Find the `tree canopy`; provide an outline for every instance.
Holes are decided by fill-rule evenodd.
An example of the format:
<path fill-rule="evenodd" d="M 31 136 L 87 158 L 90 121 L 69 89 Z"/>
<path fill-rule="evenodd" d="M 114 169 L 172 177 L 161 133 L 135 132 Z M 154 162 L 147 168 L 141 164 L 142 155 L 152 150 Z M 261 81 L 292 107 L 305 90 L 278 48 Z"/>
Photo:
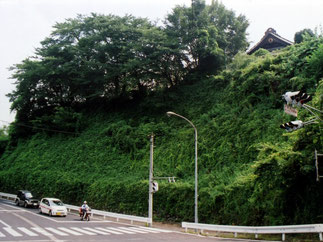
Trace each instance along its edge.
<path fill-rule="evenodd" d="M 304 41 L 304 37 L 308 36 L 309 37 L 314 37 L 315 35 L 311 29 L 305 28 L 307 29 L 304 29 L 295 33 L 294 38 L 294 42 L 296 43 L 300 43 Z"/>
<path fill-rule="evenodd" d="M 167 16 L 165 21 L 166 27 L 166 32 L 171 40 L 177 44 L 183 57 L 182 58 L 189 70 L 197 70 L 209 73 L 215 73 L 227 62 L 231 60 L 240 50 L 244 50 L 249 46 L 246 37 L 246 30 L 249 24 L 244 15 L 236 16 L 234 12 L 226 9 L 222 3 L 213 0 L 211 5 L 206 5 L 204 1 L 194 0 L 190 8 L 182 6 L 177 6 L 172 13 Z"/>
<path fill-rule="evenodd" d="M 97 107 L 116 99 L 128 100 L 143 97 L 151 92 L 175 86 L 190 78 L 190 74 L 199 71 L 201 75 L 218 72 L 239 50 L 245 50 L 247 46 L 246 35 L 246 30 L 248 23 L 244 16 L 236 17 L 233 11 L 228 11 L 219 1 L 213 1 L 210 5 L 206 5 L 204 0 L 195 0 L 190 7 L 182 6 L 177 6 L 166 18 L 163 26 L 159 26 L 147 19 L 128 15 L 122 16 L 93 14 L 89 16 L 79 15 L 62 23 L 57 23 L 53 28 L 51 35 L 41 42 L 41 47 L 37 49 L 34 57 L 30 57 L 12 67 L 14 73 L 12 77 L 16 80 L 16 89 L 8 95 L 12 104 L 11 109 L 16 111 L 16 122 L 53 125 L 52 119 L 59 107 L 69 109 L 71 113 L 85 106 Z"/>

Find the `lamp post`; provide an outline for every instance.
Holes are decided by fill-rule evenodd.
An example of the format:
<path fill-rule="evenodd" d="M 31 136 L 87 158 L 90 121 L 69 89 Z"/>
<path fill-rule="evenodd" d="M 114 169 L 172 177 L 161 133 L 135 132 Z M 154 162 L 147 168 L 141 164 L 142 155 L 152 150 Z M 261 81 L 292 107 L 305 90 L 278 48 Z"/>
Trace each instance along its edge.
<path fill-rule="evenodd" d="M 198 159 L 197 152 L 197 130 L 193 123 L 189 120 L 183 116 L 180 115 L 176 113 L 170 111 L 166 113 L 169 116 L 173 115 L 181 118 L 185 120 L 194 128 L 195 134 L 195 223 L 198 223 L 198 166 L 197 157 Z"/>

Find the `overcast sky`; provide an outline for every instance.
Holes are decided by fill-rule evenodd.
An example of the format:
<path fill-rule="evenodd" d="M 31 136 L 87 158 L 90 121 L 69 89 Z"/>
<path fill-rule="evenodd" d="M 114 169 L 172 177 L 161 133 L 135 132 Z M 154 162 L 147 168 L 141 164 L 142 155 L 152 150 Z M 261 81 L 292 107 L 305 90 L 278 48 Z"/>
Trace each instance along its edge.
<path fill-rule="evenodd" d="M 35 48 L 40 46 L 40 42 L 50 35 L 52 31 L 52 26 L 57 22 L 62 22 L 68 18 L 74 18 L 78 14 L 90 14 L 91 12 L 105 14 L 112 14 L 122 16 L 126 14 L 131 14 L 138 17 L 146 17 L 152 20 L 163 19 L 177 5 L 183 5 L 190 6 L 192 0 L 0 0 L 0 73 L 0 126 L 5 125 L 14 120 L 14 113 L 10 113 L 10 104 L 8 99 L 5 95 L 14 89 L 14 80 L 8 78 L 13 74 L 8 71 L 8 67 L 21 62 L 24 59 L 34 54 Z M 249 37 L 248 38 L 252 45 L 256 44 L 263 36 L 265 31 L 270 27 L 274 28 L 278 34 L 287 39 L 293 41 L 295 33 L 306 28 L 314 29 L 318 28 L 320 34 L 323 24 L 323 0 L 222 0 L 222 3 L 229 9 L 235 11 L 237 15 L 242 14 L 246 16 L 250 23 L 248 30 Z M 211 0 L 206 0 L 206 4 L 210 4 Z"/>

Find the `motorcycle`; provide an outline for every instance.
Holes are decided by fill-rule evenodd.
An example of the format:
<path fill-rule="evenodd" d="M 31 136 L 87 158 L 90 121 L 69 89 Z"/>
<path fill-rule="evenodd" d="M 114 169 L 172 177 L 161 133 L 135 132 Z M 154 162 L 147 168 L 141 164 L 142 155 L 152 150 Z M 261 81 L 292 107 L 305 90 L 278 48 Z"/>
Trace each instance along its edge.
<path fill-rule="evenodd" d="M 85 220 L 90 221 L 91 213 L 91 208 L 86 209 L 86 211 L 84 214 L 82 208 L 79 208 L 79 214 L 81 218 L 81 221 Z"/>

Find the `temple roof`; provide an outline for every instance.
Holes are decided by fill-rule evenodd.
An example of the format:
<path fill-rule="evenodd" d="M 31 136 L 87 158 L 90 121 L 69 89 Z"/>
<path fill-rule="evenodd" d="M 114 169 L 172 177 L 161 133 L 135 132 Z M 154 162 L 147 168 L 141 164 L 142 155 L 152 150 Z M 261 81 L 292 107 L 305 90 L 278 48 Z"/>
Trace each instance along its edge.
<path fill-rule="evenodd" d="M 294 43 L 284 38 L 277 34 L 275 30 L 272 28 L 268 28 L 263 37 L 258 43 L 249 50 L 248 49 L 247 54 L 251 54 L 261 48 L 271 51 L 275 50 L 280 49 L 293 44 Z"/>

